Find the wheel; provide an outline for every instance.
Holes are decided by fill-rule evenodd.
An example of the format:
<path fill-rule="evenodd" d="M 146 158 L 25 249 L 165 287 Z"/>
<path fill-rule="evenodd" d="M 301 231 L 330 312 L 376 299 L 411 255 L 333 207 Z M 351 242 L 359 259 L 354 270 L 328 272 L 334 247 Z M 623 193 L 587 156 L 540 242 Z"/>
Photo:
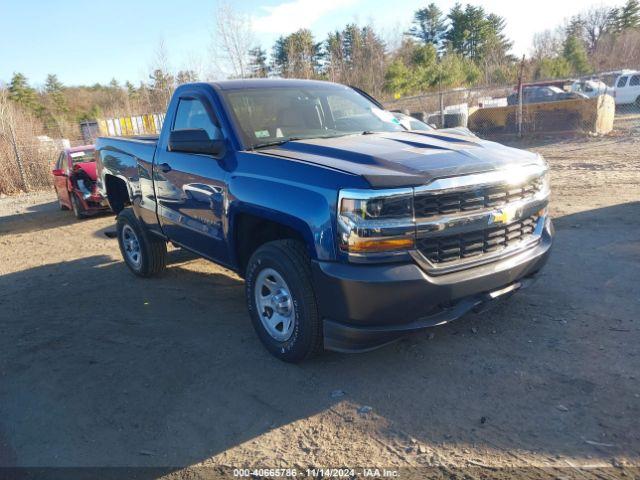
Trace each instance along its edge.
<path fill-rule="evenodd" d="M 165 269 L 167 252 L 166 242 L 162 239 L 146 231 L 144 226 L 137 218 L 131 208 L 126 208 L 119 213 L 116 220 L 118 241 L 122 256 L 130 270 L 135 274 L 142 277 L 151 277 L 159 274 Z"/>
<path fill-rule="evenodd" d="M 260 339 L 269 352 L 281 360 L 294 363 L 307 359 L 322 351 L 322 328 L 311 278 L 310 260 L 303 244 L 295 240 L 279 240 L 267 243 L 258 249 L 249 260 L 245 277 L 246 300 L 253 325 Z"/>
<path fill-rule="evenodd" d="M 75 193 L 71 191 L 70 196 L 73 213 L 76 218 L 80 220 L 85 218 L 85 216 L 82 210 L 82 208 L 78 199 Z"/>

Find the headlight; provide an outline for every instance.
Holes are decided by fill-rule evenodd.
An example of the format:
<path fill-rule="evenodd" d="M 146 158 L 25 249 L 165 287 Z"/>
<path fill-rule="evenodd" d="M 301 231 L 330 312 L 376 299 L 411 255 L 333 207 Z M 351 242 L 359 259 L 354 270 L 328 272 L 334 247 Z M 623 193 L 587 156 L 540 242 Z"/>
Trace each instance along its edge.
<path fill-rule="evenodd" d="M 386 190 L 341 190 L 338 201 L 338 224 L 340 249 L 351 254 L 360 254 L 401 251 L 414 248 L 415 242 L 415 228 L 413 208 L 413 189 L 409 188 Z"/>

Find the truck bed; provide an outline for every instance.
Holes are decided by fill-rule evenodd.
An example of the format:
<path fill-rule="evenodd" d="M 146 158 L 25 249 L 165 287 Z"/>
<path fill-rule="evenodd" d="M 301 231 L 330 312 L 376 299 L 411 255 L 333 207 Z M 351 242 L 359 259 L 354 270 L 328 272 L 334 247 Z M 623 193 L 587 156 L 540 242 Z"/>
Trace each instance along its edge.
<path fill-rule="evenodd" d="M 152 162 L 158 140 L 158 135 L 146 135 L 144 136 L 116 137 L 99 137 L 96 141 L 96 148 L 101 149 L 106 149 L 123 153 L 131 157 L 132 162 L 135 157 L 150 162 Z M 116 166 L 111 166 L 112 169 Z"/>

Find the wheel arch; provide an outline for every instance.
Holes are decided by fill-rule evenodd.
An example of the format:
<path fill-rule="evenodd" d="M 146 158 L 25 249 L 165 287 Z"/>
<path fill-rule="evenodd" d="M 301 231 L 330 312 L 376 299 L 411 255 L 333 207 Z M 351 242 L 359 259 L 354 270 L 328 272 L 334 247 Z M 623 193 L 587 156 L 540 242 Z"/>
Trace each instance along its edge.
<path fill-rule="evenodd" d="M 128 183 L 122 177 L 106 173 L 104 176 L 104 183 L 107 199 L 113 212 L 117 214 L 127 206 L 132 204 Z"/>
<path fill-rule="evenodd" d="M 298 240 L 304 245 L 311 259 L 317 257 L 314 245 L 313 236 L 310 228 L 303 220 L 279 213 L 277 218 L 265 212 L 238 211 L 230 219 L 230 223 L 232 247 L 232 257 L 239 272 L 243 277 L 250 257 L 259 247 L 270 241 L 288 239 Z"/>

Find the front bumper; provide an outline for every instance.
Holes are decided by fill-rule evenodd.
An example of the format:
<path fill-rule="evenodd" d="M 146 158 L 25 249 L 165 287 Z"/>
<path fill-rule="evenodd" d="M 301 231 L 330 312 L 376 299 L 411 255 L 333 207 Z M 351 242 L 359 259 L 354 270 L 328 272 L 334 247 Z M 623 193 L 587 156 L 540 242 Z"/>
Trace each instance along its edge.
<path fill-rule="evenodd" d="M 453 321 L 471 310 L 480 308 L 487 303 L 508 295 L 530 284 L 533 276 L 546 262 L 550 252 L 554 232 L 551 221 L 547 218 L 539 243 L 519 253 L 491 263 L 443 275 L 429 275 L 417 265 L 412 263 L 377 265 L 361 265 L 326 262 L 315 262 L 313 266 L 314 282 L 320 313 L 324 321 L 324 347 L 329 350 L 351 352 L 370 350 L 395 340 L 408 333 Z"/>

